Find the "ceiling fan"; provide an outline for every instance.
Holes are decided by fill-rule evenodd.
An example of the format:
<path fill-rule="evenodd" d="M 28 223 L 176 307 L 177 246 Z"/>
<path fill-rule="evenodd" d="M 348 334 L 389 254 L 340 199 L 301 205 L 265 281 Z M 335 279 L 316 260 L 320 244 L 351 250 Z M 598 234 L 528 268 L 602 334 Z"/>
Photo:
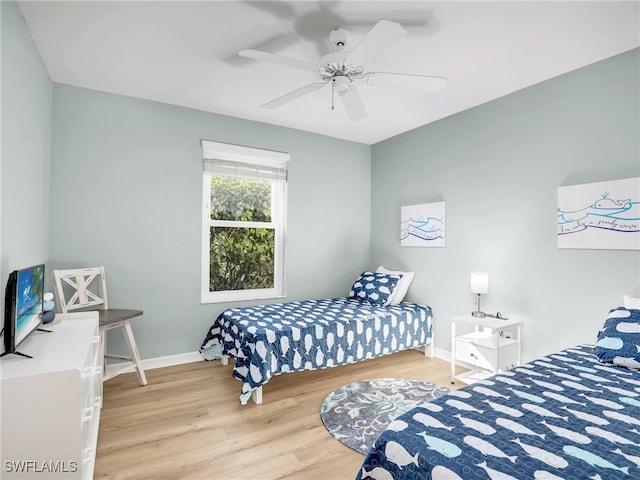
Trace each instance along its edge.
<path fill-rule="evenodd" d="M 355 121 L 367 118 L 367 113 L 361 98 L 356 88 L 358 84 L 413 89 L 437 94 L 444 89 L 447 83 L 447 78 L 411 74 L 376 72 L 365 72 L 363 66 L 368 60 L 379 54 L 393 43 L 406 35 L 407 31 L 398 23 L 383 19 L 378 21 L 352 50 L 344 50 L 350 38 L 350 32 L 343 28 L 335 28 L 329 33 L 329 38 L 336 51 L 326 55 L 316 64 L 288 57 L 252 49 L 239 50 L 238 54 L 243 57 L 266 61 L 315 72 L 319 75 L 320 81 L 306 85 L 268 102 L 261 106 L 269 109 L 276 108 L 304 95 L 312 92 L 331 84 L 332 92 L 337 91 L 350 120 Z"/>

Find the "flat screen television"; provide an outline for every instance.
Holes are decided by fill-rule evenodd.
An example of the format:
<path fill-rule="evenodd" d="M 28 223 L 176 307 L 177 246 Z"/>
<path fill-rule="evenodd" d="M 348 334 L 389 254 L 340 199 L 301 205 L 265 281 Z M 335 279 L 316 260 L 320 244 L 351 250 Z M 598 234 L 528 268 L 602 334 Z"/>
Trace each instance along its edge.
<path fill-rule="evenodd" d="M 13 353 L 27 357 L 31 357 L 17 351 L 17 347 L 33 332 L 41 327 L 44 311 L 44 281 L 45 265 L 41 264 L 13 271 L 9 276 L 5 291 L 4 343 L 5 351 L 2 356 Z"/>

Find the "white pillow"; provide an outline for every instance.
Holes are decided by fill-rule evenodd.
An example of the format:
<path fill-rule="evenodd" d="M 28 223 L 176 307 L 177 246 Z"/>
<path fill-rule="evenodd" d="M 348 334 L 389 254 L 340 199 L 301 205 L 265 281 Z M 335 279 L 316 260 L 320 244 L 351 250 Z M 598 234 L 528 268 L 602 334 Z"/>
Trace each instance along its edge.
<path fill-rule="evenodd" d="M 624 295 L 623 300 L 625 309 L 635 309 L 640 310 L 640 298 L 636 297 L 633 297 L 629 295 Z"/>
<path fill-rule="evenodd" d="M 380 265 L 375 272 L 393 275 L 403 275 L 396 286 L 388 301 L 387 305 L 396 305 L 402 302 L 414 278 L 415 272 L 394 271 L 386 269 L 384 266 Z"/>

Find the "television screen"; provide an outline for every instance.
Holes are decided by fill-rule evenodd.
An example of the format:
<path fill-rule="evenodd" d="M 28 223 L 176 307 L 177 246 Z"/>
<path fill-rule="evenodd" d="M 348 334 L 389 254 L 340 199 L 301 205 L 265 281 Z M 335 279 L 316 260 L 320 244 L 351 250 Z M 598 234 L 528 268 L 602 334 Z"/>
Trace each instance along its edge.
<path fill-rule="evenodd" d="M 4 337 L 5 351 L 2 356 L 12 353 L 28 357 L 28 356 L 16 351 L 16 347 L 41 325 L 44 312 L 44 263 L 35 266 L 13 271 L 9 276 L 5 291 L 5 302 Z"/>
<path fill-rule="evenodd" d="M 39 265 L 34 267 L 17 271 L 17 280 L 16 311 L 15 344 L 17 347 L 33 330 L 39 326 L 42 320 L 43 310 L 44 270 L 44 265 Z"/>

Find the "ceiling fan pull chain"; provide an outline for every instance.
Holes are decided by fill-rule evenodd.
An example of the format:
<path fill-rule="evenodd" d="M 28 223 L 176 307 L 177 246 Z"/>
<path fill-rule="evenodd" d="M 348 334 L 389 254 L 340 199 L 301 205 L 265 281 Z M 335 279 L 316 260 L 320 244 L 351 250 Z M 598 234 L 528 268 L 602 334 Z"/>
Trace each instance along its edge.
<path fill-rule="evenodd" d="M 334 95 L 335 82 L 335 78 L 332 79 L 331 98 L 331 109 L 333 112 L 334 108 L 334 99 L 335 93 Z"/>

